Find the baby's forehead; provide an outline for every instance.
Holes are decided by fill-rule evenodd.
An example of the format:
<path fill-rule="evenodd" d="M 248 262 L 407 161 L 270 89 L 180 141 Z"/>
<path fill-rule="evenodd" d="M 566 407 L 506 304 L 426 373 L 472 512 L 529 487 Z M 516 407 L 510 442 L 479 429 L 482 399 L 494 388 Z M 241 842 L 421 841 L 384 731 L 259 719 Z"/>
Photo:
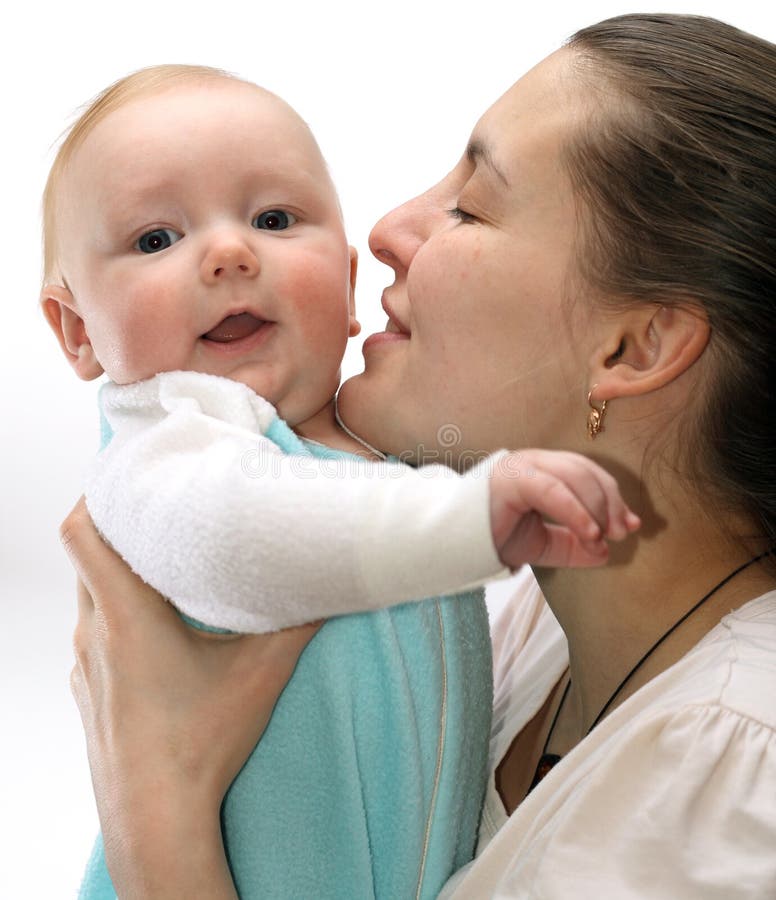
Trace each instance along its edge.
<path fill-rule="evenodd" d="M 126 140 L 126 129 L 135 129 L 138 137 L 154 123 L 163 136 L 167 130 L 169 140 L 174 141 L 178 133 L 182 139 L 198 131 L 204 135 L 210 127 L 229 129 L 250 122 L 265 123 L 270 127 L 281 127 L 297 142 L 320 154 L 318 145 L 305 121 L 287 102 L 271 92 L 254 84 L 226 76 L 218 78 L 190 80 L 148 89 L 113 108 L 84 135 L 81 145 L 91 144 L 106 150 L 115 139 Z"/>
<path fill-rule="evenodd" d="M 296 168 L 329 182 L 328 171 L 317 143 L 306 123 L 290 105 L 273 93 L 250 83 L 227 77 L 215 79 L 192 80 L 146 91 L 115 107 L 86 134 L 72 155 L 68 183 L 78 193 L 105 182 L 108 187 L 118 178 L 126 177 L 141 182 L 173 161 L 179 168 L 189 157 L 196 173 L 220 168 L 224 173 L 243 171 L 249 164 L 259 169 L 263 160 L 267 170 Z"/>
<path fill-rule="evenodd" d="M 317 208 L 335 208 L 341 217 L 338 197 L 325 161 L 307 124 L 289 104 L 270 92 L 249 83 L 227 78 L 215 80 L 188 82 L 159 90 L 147 91 L 118 106 L 96 123 L 73 153 L 56 193 L 61 239 L 69 244 L 86 217 L 95 233 L 107 233 L 136 219 L 190 213 L 201 220 L 209 211 L 269 200 L 288 202 L 306 211 L 311 203 Z"/>

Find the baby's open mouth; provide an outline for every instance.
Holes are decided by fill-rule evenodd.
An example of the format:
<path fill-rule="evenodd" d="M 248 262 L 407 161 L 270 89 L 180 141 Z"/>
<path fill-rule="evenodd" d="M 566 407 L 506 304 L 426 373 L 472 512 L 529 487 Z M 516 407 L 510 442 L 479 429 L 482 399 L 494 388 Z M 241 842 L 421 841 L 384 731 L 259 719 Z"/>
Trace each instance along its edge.
<path fill-rule="evenodd" d="M 226 343 L 236 341 L 246 337 L 258 331 L 267 322 L 246 312 L 241 314 L 227 316 L 214 328 L 201 336 L 205 339 L 221 343 Z"/>

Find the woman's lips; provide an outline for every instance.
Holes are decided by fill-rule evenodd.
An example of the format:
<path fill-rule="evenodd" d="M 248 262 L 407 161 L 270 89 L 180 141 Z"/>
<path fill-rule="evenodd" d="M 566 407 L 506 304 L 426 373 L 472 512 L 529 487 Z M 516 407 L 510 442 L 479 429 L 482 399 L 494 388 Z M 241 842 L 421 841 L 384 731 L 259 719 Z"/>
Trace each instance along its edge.
<path fill-rule="evenodd" d="M 394 331 L 409 335 L 410 330 L 401 320 L 396 313 L 392 302 L 389 298 L 387 291 L 384 291 L 381 297 L 381 304 L 388 317 L 389 321 L 386 327 L 386 331 L 390 330 L 392 325 Z"/>
<path fill-rule="evenodd" d="M 411 337 L 408 333 L 392 331 L 385 331 L 372 334 L 365 340 L 362 346 L 362 353 L 369 348 L 382 344 L 386 344 L 404 341 L 408 341 Z"/>
<path fill-rule="evenodd" d="M 386 289 L 381 296 L 381 304 L 389 319 L 385 330 L 371 335 L 365 340 L 362 346 L 362 352 L 372 347 L 410 340 L 410 331 L 398 317 L 394 310 L 392 302 Z"/>

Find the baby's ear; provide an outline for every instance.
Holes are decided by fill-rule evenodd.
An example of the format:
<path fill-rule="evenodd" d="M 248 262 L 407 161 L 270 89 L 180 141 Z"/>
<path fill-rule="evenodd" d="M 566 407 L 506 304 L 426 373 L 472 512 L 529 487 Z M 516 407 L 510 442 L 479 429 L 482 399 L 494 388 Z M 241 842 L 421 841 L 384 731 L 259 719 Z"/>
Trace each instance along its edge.
<path fill-rule="evenodd" d="M 73 294 L 64 286 L 47 284 L 41 291 L 40 301 L 45 317 L 55 334 L 68 361 L 78 376 L 84 380 L 91 380 L 100 376 L 104 371 L 95 355 L 83 320 L 78 313 Z"/>
<path fill-rule="evenodd" d="M 361 326 L 356 317 L 355 302 L 355 289 L 358 261 L 358 254 L 355 247 L 349 246 L 350 262 L 350 285 L 349 308 L 350 315 L 349 334 L 349 338 L 359 334 L 361 330 Z"/>

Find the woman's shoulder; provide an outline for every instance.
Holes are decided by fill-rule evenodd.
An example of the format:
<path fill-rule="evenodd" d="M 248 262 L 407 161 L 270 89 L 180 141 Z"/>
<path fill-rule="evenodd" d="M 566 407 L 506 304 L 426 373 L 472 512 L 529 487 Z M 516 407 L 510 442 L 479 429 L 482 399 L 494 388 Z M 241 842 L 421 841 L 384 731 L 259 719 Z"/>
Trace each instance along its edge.
<path fill-rule="evenodd" d="M 741 752 L 741 744 L 756 734 L 758 739 L 772 740 L 776 734 L 776 620 L 776 590 L 753 600 L 723 618 L 715 628 L 675 665 L 649 683 L 610 715 L 596 730 L 602 739 L 609 731 L 613 738 L 637 742 L 659 754 L 659 747 L 669 747 L 674 741 L 689 746 L 696 731 L 705 733 L 707 738 L 716 731 L 718 740 L 702 739 L 693 752 L 710 758 L 718 753 Z M 671 766 L 666 766 L 665 774 L 672 779 Z"/>
<path fill-rule="evenodd" d="M 772 798 L 776 776 L 776 608 L 776 591 L 755 599 L 723 619 L 690 653 L 614 711 L 569 757 L 569 788 L 589 813 L 600 804 L 600 815 L 613 793 L 640 799 L 677 836 L 702 807 L 719 824 L 743 816 L 771 840 L 776 836 L 776 807 L 764 797 Z"/>
<path fill-rule="evenodd" d="M 724 649 L 729 659 L 726 681 L 720 686 L 719 701 L 720 708 L 757 721 L 776 732 L 776 665 L 776 590 L 753 600 L 724 618 L 716 629 L 697 647 L 700 652 Z"/>
<path fill-rule="evenodd" d="M 771 852 L 776 834 L 776 806 L 772 802 L 776 771 L 776 733 L 773 698 L 776 694 L 776 592 L 754 600 L 727 616 L 682 660 L 628 699 L 562 760 L 507 821 L 503 815 L 495 823 L 501 826 L 469 870 L 461 875 L 450 896 L 465 898 L 496 894 L 506 897 L 575 896 L 581 879 L 590 894 L 623 898 L 706 897 L 710 883 L 721 896 L 737 900 L 754 896 L 776 896 L 776 859 Z M 505 607 L 494 624 L 522 636 L 521 652 L 512 661 L 512 679 L 523 696 L 531 692 L 522 665 L 553 644 L 553 630 L 529 582 L 525 582 L 520 596 Z"/>
<path fill-rule="evenodd" d="M 766 603 L 718 627 L 719 633 L 705 641 L 679 665 L 655 679 L 616 710 L 556 766 L 501 827 L 450 896 L 465 898 L 496 895 L 515 898 L 575 896 L 582 882 L 589 894 L 623 900 L 671 897 L 704 898 L 712 885 L 716 895 L 735 900 L 776 895 L 776 857 L 771 853 L 776 835 L 776 805 L 772 802 L 776 780 L 776 735 L 772 709 L 776 678 Z M 763 625 L 761 642 L 750 627 L 756 618 Z"/>

